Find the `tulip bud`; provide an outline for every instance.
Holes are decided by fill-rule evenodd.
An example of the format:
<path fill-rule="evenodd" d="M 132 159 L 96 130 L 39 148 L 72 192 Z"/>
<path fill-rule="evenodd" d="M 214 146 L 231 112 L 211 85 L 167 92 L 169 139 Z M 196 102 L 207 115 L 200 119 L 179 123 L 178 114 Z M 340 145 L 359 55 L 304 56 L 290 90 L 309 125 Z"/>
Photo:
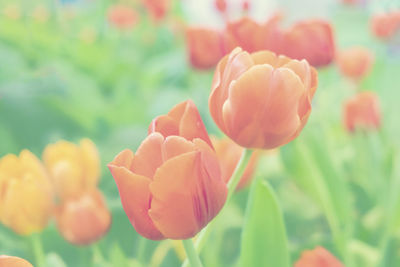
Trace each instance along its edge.
<path fill-rule="evenodd" d="M 66 141 L 60 141 L 54 144 L 51 144 L 46 147 L 43 153 L 43 160 L 53 182 L 58 195 L 62 200 L 79 196 L 84 192 L 89 191 L 95 188 L 98 182 L 100 175 L 100 161 L 97 149 L 94 143 L 88 139 L 82 139 L 79 146 Z"/>
<path fill-rule="evenodd" d="M 295 267 L 344 267 L 344 265 L 328 251 L 325 249 L 321 247 L 316 247 L 314 250 L 304 251 L 301 256 L 299 260 L 295 263 Z"/>
<path fill-rule="evenodd" d="M 156 132 L 149 135 L 142 143 L 134 155 L 129 149 L 121 152 L 108 166 L 117 184 L 121 199 L 122 205 L 133 226 L 139 234 L 149 239 L 158 240 L 167 238 L 174 239 L 185 239 L 193 237 L 217 215 L 226 201 L 227 193 L 227 187 L 221 177 L 218 160 L 214 151 L 206 142 L 198 138 L 190 141 L 180 136 L 172 136 L 166 137 Z"/>
<path fill-rule="evenodd" d="M 65 239 L 72 244 L 83 245 L 89 244 L 101 238 L 109 229 L 111 222 L 111 216 L 109 211 L 106 206 L 101 192 L 96 189 L 90 192 L 83 194 L 78 198 L 66 200 L 56 209 L 56 216 L 57 226 L 60 232 Z"/>
<path fill-rule="evenodd" d="M 45 228 L 51 215 L 53 207 L 53 199 L 50 182 L 42 164 L 37 157 L 27 150 L 23 150 L 18 157 L 11 154 L 4 156 L 0 161 L 0 221 L 5 225 L 20 235 L 29 235 L 35 232 L 38 232 Z"/>
<path fill-rule="evenodd" d="M 344 123 L 346 127 L 349 132 L 353 132 L 358 129 L 375 129 L 379 128 L 381 119 L 379 101 L 377 96 L 372 92 L 362 92 L 347 101 L 344 105 Z"/>
<path fill-rule="evenodd" d="M 300 60 L 305 58 L 313 67 L 318 67 L 327 65 L 331 63 L 334 57 L 335 51 L 335 46 L 332 27 L 330 23 L 322 20 L 310 20 L 296 23 L 292 28 L 287 31 L 284 36 L 284 54 L 289 57 Z"/>
<path fill-rule="evenodd" d="M 223 58 L 219 63 L 215 72 L 209 102 L 210 113 L 219 128 L 234 141 L 243 147 L 250 148 L 272 149 L 285 144 L 297 137 L 306 123 L 311 111 L 311 101 L 317 86 L 317 71 L 305 61 L 292 60 L 284 56 L 278 56 L 271 52 L 265 51 L 250 54 L 237 48 L 230 55 Z"/>
<path fill-rule="evenodd" d="M 0 267 L 32 267 L 34 266 L 27 261 L 21 258 L 12 256 L 0 255 Z"/>
<path fill-rule="evenodd" d="M 374 59 L 373 55 L 367 48 L 361 47 L 355 46 L 357 47 L 352 47 L 345 50 L 339 52 L 337 58 L 337 63 L 340 71 L 343 75 L 357 80 L 363 78 L 368 74 L 371 69 Z"/>
<path fill-rule="evenodd" d="M 221 172 L 222 178 L 227 184 L 231 178 L 234 171 L 239 161 L 244 149 L 232 141 L 228 138 L 223 138 L 219 139 L 215 138 L 212 138 L 212 142 L 219 160 L 221 168 Z M 253 153 L 249 162 L 237 186 L 237 190 L 241 189 L 248 185 L 252 178 L 254 170 L 256 166 L 258 159 L 258 153 Z"/>
<path fill-rule="evenodd" d="M 124 30 L 130 29 L 137 23 L 138 19 L 138 15 L 135 10 L 128 6 L 120 5 L 112 5 L 108 10 L 108 21 L 114 26 L 119 29 Z"/>
<path fill-rule="evenodd" d="M 384 40 L 392 38 L 396 33 L 400 31 L 400 10 L 396 10 L 391 12 L 381 14 L 377 14 L 372 17 L 370 21 L 370 25 L 372 32 L 376 37 Z"/>
<path fill-rule="evenodd" d="M 170 112 L 166 115 L 162 115 L 155 118 L 151 123 L 148 130 L 149 134 L 156 132 L 161 133 L 165 138 L 172 135 L 181 136 L 187 140 L 192 141 L 196 138 L 200 138 L 212 147 L 212 144 L 209 138 L 207 131 L 201 118 L 197 108 L 193 101 L 187 100 L 173 107 Z"/>
<path fill-rule="evenodd" d="M 169 0 L 144 0 L 144 3 L 149 12 L 151 16 L 154 21 L 158 21 L 165 17 L 171 6 L 171 1 Z"/>

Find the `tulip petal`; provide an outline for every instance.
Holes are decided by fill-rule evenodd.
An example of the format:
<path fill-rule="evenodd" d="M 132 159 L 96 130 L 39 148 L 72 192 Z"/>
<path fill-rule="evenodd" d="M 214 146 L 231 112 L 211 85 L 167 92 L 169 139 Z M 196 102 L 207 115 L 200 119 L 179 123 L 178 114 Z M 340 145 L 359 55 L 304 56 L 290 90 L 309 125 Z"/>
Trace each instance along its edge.
<path fill-rule="evenodd" d="M 179 136 L 170 136 L 168 137 L 167 137 L 163 145 L 162 150 L 162 156 L 163 162 L 164 162 L 176 156 L 193 151 L 195 147 L 193 143 L 193 142 L 188 141 L 184 138 Z"/>
<path fill-rule="evenodd" d="M 168 115 L 161 115 L 154 119 L 150 125 L 148 131 L 149 134 L 156 132 L 160 133 L 165 137 L 172 135 L 179 135 L 179 121 L 176 120 Z"/>
<path fill-rule="evenodd" d="M 0 255 L 0 267 L 32 267 L 34 266 L 27 261 L 21 258 L 17 257 L 2 255 Z"/>
<path fill-rule="evenodd" d="M 124 167 L 120 167 L 112 164 L 109 164 L 108 166 L 114 178 L 118 188 L 123 208 L 133 226 L 138 233 L 147 238 L 153 240 L 160 240 L 165 238 L 154 225 L 149 216 L 148 211 L 150 207 L 151 199 L 151 195 L 149 190 L 149 186 L 151 179 L 147 177 L 135 174 Z"/>
<path fill-rule="evenodd" d="M 84 188 L 94 188 L 97 184 L 100 177 L 100 160 L 98 152 L 96 147 L 94 143 L 89 139 L 82 139 L 80 142 L 80 148 L 81 152 L 80 155 L 82 158 L 82 164 L 84 167 L 84 177 L 83 181 L 85 185 Z"/>

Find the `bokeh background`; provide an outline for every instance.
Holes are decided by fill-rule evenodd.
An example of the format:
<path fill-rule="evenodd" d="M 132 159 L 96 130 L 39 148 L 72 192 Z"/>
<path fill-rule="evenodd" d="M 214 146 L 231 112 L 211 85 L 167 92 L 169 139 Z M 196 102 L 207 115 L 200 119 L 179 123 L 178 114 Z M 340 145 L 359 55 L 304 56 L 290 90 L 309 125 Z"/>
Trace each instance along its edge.
<path fill-rule="evenodd" d="M 200 71 L 193 68 L 188 59 L 184 30 L 187 25 L 222 28 L 225 21 L 215 8 L 213 1 L 180 0 L 172 2 L 171 8 L 163 19 L 155 21 L 140 1 L 71 0 L 15 1 L 0 2 L 0 156 L 28 149 L 40 158 L 46 145 L 62 139 L 74 142 L 86 137 L 96 143 L 101 159 L 101 173 L 100 188 L 112 213 L 112 225 L 108 233 L 93 246 L 73 246 L 63 239 L 52 221 L 41 235 L 47 262 L 52 266 L 140 266 L 136 259 L 141 238 L 131 226 L 122 208 L 116 185 L 106 166 L 124 148 L 135 150 L 146 135 L 149 123 L 155 116 L 167 113 L 175 104 L 190 98 L 195 102 L 210 133 L 220 135 L 208 112 L 208 98 L 214 69 Z M 386 266 L 400 266 L 400 224 L 387 234 L 386 208 L 391 189 L 391 180 L 400 175 L 395 158 L 400 141 L 400 50 L 399 41 L 383 42 L 372 35 L 369 25 L 371 16 L 376 13 L 400 7 L 399 0 L 366 0 L 354 5 L 347 5 L 338 0 L 252 0 L 249 15 L 257 20 L 264 21 L 278 10 L 285 15 L 284 26 L 305 18 L 324 18 L 333 24 L 337 50 L 359 44 L 374 52 L 375 59 L 372 70 L 360 83 L 358 88 L 375 92 L 380 100 L 382 122 L 379 130 L 363 133 L 349 134 L 343 125 L 342 103 L 354 93 L 354 83 L 340 74 L 335 63 L 319 69 L 319 84 L 309 122 L 298 139 L 280 150 L 267 153 L 260 161 L 255 174 L 269 180 L 276 192 L 284 213 L 292 260 L 296 261 L 303 250 L 322 245 L 341 257 L 331 232 L 331 224 L 337 224 L 340 229 L 351 228 L 351 237 L 347 242 L 359 266 L 372 267 L 381 255 L 381 237 L 385 235 L 387 241 Z M 240 233 L 249 189 L 244 189 L 236 194 L 224 217 L 218 224 L 202 254 L 205 266 L 231 266 L 236 262 L 240 249 Z M 162 242 L 147 241 L 142 258 L 145 266 L 179 266 L 183 249 L 171 241 L 167 240 Z M 16 255 L 35 262 L 28 240 L 0 225 L 0 254 Z M 137 20 L 130 28 L 120 29 L 111 23 L 108 16 L 109 7 L 117 3 L 135 7 Z M 306 184 L 313 179 L 322 179 L 327 187 L 326 200 L 320 200 Z M 241 16 L 240 1 L 229 2 L 228 8 L 233 20 Z M 326 201 L 333 204 L 331 210 L 324 208 Z"/>

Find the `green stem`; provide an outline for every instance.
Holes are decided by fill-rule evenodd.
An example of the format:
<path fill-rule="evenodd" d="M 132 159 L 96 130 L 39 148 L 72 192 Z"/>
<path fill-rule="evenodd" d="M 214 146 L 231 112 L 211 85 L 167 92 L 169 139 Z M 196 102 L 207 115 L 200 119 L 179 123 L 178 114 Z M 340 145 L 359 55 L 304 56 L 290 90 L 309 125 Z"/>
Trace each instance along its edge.
<path fill-rule="evenodd" d="M 213 225 L 224 209 L 227 205 L 236 189 L 237 186 L 247 166 L 253 152 L 253 150 L 245 149 L 242 154 L 240 159 L 233 173 L 231 178 L 228 183 L 228 192 L 226 201 L 224 206 L 216 218 L 209 223 L 199 234 L 196 240 L 195 245 L 196 251 L 200 252 L 204 244 L 211 232 Z M 188 260 L 185 260 L 182 265 L 182 267 L 188 267 Z"/>
<path fill-rule="evenodd" d="M 147 239 L 141 237 L 139 240 L 139 242 L 137 248 L 136 256 L 137 260 L 141 263 L 144 263 L 146 254 Z"/>
<path fill-rule="evenodd" d="M 201 267 L 203 266 L 197 253 L 194 247 L 194 245 L 191 239 L 185 239 L 187 240 L 182 240 L 183 245 L 186 252 L 187 257 L 190 263 L 190 266 L 193 267 Z"/>
<path fill-rule="evenodd" d="M 44 267 L 45 265 L 45 256 L 39 234 L 33 234 L 30 238 L 32 249 L 33 254 L 34 254 L 36 265 L 38 267 Z"/>

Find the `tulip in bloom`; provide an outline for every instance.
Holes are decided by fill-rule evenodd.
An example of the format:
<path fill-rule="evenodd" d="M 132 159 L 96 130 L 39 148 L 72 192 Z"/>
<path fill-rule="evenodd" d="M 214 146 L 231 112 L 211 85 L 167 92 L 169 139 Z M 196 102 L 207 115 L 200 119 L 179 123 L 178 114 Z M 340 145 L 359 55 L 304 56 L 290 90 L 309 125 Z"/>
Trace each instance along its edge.
<path fill-rule="evenodd" d="M 374 56 L 367 48 L 361 47 L 355 46 L 357 47 L 352 47 L 345 50 L 339 52 L 337 57 L 337 61 L 340 72 L 344 75 L 350 78 L 356 79 L 356 80 L 360 79 L 364 77 L 368 74 L 371 69 L 374 60 Z"/>
<path fill-rule="evenodd" d="M 5 155 L 0 161 L 0 221 L 5 225 L 21 235 L 29 235 L 33 233 L 38 232 L 45 228 L 52 213 L 53 207 L 53 198 L 50 181 L 43 166 L 37 157 L 27 150 L 23 150 L 18 157 L 12 154 Z"/>
<path fill-rule="evenodd" d="M 212 138 L 212 142 L 219 160 L 221 168 L 222 178 L 227 184 L 231 178 L 234 171 L 239 161 L 244 149 L 229 139 L 225 137 L 220 139 Z M 248 185 L 252 178 L 258 159 L 258 153 L 253 153 L 249 162 L 241 178 L 237 187 L 237 191 L 241 189 Z"/>
<path fill-rule="evenodd" d="M 137 23 L 138 19 L 138 15 L 134 9 L 128 6 L 120 5 L 112 5 L 108 10 L 108 18 L 109 22 L 117 28 L 124 30 L 130 29 L 131 28 Z"/>
<path fill-rule="evenodd" d="M 82 194 L 79 198 L 71 199 L 61 204 L 56 210 L 56 215 L 57 227 L 64 238 L 72 244 L 82 245 L 89 244 L 101 238 L 109 229 L 111 222 L 111 216 L 106 206 L 101 192 L 97 190 L 93 190 L 93 191 Z"/>
<path fill-rule="evenodd" d="M 344 267 L 344 265 L 335 257 L 328 251 L 325 249 L 321 247 L 316 247 L 314 250 L 304 251 L 301 256 L 299 260 L 295 263 L 294 267 Z"/>
<path fill-rule="evenodd" d="M 284 48 L 283 54 L 289 57 L 300 60 L 305 58 L 313 67 L 321 67 L 330 64 L 334 58 L 335 52 L 335 46 L 332 27 L 330 23 L 322 20 L 308 20 L 299 22 L 284 33 Z"/>
<path fill-rule="evenodd" d="M 162 115 L 155 118 L 151 123 L 148 130 L 149 134 L 156 132 L 160 133 L 165 137 L 173 135 L 181 136 L 187 140 L 192 141 L 196 138 L 200 138 L 212 147 L 212 144 L 209 137 L 206 129 L 198 111 L 198 110 L 193 101 L 187 100 L 173 107 L 170 112 L 166 115 Z"/>
<path fill-rule="evenodd" d="M 142 143 L 135 154 L 128 149 L 121 152 L 108 166 L 118 186 L 123 207 L 133 226 L 139 234 L 149 239 L 158 240 L 167 238 L 174 239 L 186 239 L 194 236 L 216 216 L 225 203 L 227 195 L 227 188 L 221 177 L 217 156 L 214 151 L 206 142 L 198 137 L 191 141 L 179 136 L 171 136 L 165 137 L 157 132 L 149 135 Z"/>
<path fill-rule="evenodd" d="M 234 41 L 232 37 L 223 32 L 212 29 L 201 28 L 195 27 L 189 27 L 186 31 L 186 38 L 187 48 L 189 56 L 190 61 L 193 67 L 200 69 L 208 69 L 215 66 L 222 57 L 231 51 L 234 47 Z"/>
<path fill-rule="evenodd" d="M 377 14 L 372 17 L 370 22 L 370 26 L 373 34 L 378 38 L 386 40 L 392 38 L 400 29 L 400 10 L 395 10 L 387 13 Z"/>
<path fill-rule="evenodd" d="M 375 129 L 379 128 L 380 124 L 381 117 L 380 112 L 380 108 L 378 98 L 373 92 L 362 92 L 347 101 L 344 106 L 344 122 L 346 127 L 349 132 L 353 132 L 357 129 Z"/>
<path fill-rule="evenodd" d="M 58 196 L 62 201 L 69 198 L 78 197 L 85 192 L 90 191 L 96 187 L 100 176 L 100 161 L 97 149 L 93 142 L 88 139 L 81 139 L 79 146 L 66 141 L 60 141 L 54 144 L 48 145 L 43 152 L 43 160 L 53 182 Z"/>
<path fill-rule="evenodd" d="M 317 71 L 305 61 L 292 60 L 284 56 L 280 56 L 268 51 L 263 51 L 251 54 L 244 52 L 237 47 L 230 55 L 223 58 L 219 63 L 215 72 L 209 102 L 211 115 L 220 129 L 234 141 L 243 147 L 269 149 L 276 148 L 289 142 L 299 135 L 306 123 L 311 111 L 311 101 L 317 87 Z"/>
<path fill-rule="evenodd" d="M 17 257 L 4 255 L 0 255 L 0 267 L 32 267 L 34 266 L 27 261 L 21 258 Z"/>

